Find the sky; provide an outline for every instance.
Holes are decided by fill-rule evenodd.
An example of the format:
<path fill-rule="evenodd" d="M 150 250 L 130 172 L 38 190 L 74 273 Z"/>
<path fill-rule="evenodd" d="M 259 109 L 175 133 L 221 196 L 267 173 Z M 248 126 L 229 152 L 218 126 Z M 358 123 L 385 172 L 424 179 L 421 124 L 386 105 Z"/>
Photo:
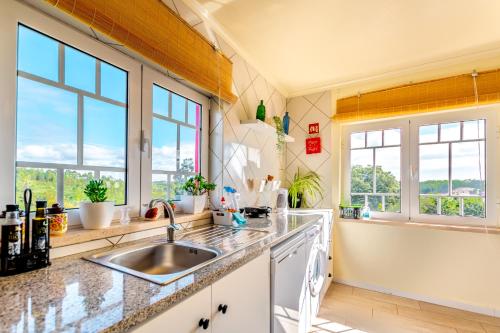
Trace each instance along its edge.
<path fill-rule="evenodd" d="M 17 143 L 17 160 L 22 161 L 73 164 L 77 163 L 78 94 L 64 89 L 18 76 Z M 105 102 L 97 99 L 83 95 L 83 165 L 125 168 L 126 164 L 126 141 L 127 111 L 125 106 Z M 23 26 L 19 26 L 18 69 L 54 82 L 59 82 L 59 42 Z M 94 94 L 96 93 L 96 58 L 68 46 L 64 46 L 64 84 Z M 157 118 L 153 118 L 153 169 L 175 171 L 177 142 L 177 125 Z M 172 118 L 196 126 L 197 104 L 158 86 L 154 86 L 153 97 L 153 112 L 168 117 L 170 102 Z M 100 95 L 119 103 L 127 103 L 127 72 L 101 61 Z M 196 129 L 180 126 L 181 139 L 179 152 L 181 160 L 195 157 Z"/>

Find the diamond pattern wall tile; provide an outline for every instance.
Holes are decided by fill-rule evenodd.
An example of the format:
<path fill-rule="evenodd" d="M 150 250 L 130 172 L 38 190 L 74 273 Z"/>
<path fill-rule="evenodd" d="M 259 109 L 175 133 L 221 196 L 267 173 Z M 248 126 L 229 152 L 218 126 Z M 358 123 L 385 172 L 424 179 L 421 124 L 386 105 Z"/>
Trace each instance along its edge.
<path fill-rule="evenodd" d="M 239 55 L 235 55 L 232 59 L 233 65 L 233 80 L 237 90 L 235 94 L 240 95 L 244 93 L 250 85 L 252 81 L 248 72 L 245 61 Z"/>
<path fill-rule="evenodd" d="M 287 101 L 286 108 L 288 112 L 291 119 L 293 120 L 294 124 L 299 124 L 302 119 L 307 112 L 312 108 L 312 104 L 302 97 L 297 97 L 295 98 L 291 98 L 293 99 Z"/>
<path fill-rule="evenodd" d="M 261 180 L 269 174 L 279 177 L 284 168 L 285 162 L 278 153 L 276 146 L 276 136 L 254 132 L 240 125 L 241 119 L 255 119 L 257 106 L 262 99 L 265 103 L 268 117 L 275 115 L 282 116 L 286 108 L 286 100 L 279 92 L 262 77 L 254 67 L 249 64 L 219 35 L 215 35 L 189 8 L 180 0 L 164 0 L 167 4 L 197 30 L 210 40 L 214 37 L 214 42 L 233 63 L 233 91 L 238 97 L 238 101 L 232 105 L 223 105 L 224 110 L 219 111 L 217 103 L 212 101 L 210 116 L 209 171 L 211 181 L 216 182 L 217 188 L 210 198 L 212 204 L 217 207 L 223 191 L 223 186 L 233 186 L 241 193 L 241 205 L 255 205 L 259 200 L 259 196 L 256 191 Z"/>
<path fill-rule="evenodd" d="M 326 116 L 315 107 L 313 106 L 312 108 L 308 110 L 302 119 L 300 120 L 299 125 L 303 130 L 308 132 L 309 128 L 308 125 L 312 123 L 319 123 L 320 129 L 320 131 L 324 129 L 331 122 L 330 118 Z"/>
<path fill-rule="evenodd" d="M 308 95 L 302 96 L 307 100 L 312 104 L 315 105 L 317 102 L 322 96 L 326 94 L 326 92 L 318 92 L 320 93 L 316 93 Z"/>
<path fill-rule="evenodd" d="M 316 108 L 328 117 L 331 118 L 332 114 L 332 109 L 330 93 L 326 92 L 325 92 L 315 104 Z"/>
<path fill-rule="evenodd" d="M 295 138 L 295 142 L 289 143 L 287 145 L 287 152 L 291 152 L 295 154 L 295 155 L 299 155 L 304 149 L 305 151 L 305 141 L 308 136 L 305 130 L 303 130 L 300 126 L 296 126 L 292 128 L 292 130 L 288 132 L 291 136 Z"/>

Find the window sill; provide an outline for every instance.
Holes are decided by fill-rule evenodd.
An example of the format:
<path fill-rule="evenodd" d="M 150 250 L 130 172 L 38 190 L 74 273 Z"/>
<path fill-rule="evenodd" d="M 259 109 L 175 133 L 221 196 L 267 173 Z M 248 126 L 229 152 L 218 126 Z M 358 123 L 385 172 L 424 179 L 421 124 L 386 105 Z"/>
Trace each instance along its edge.
<path fill-rule="evenodd" d="M 468 232 L 490 234 L 500 234 L 500 228 L 492 226 L 467 226 L 465 225 L 461 226 L 457 225 L 437 224 L 418 222 L 391 221 L 387 220 L 377 219 L 366 220 L 344 219 L 340 218 L 336 221 L 343 223 L 356 223 L 369 224 L 389 226 L 400 226 L 409 227 L 424 228 L 440 230 L 453 231 Z"/>
<path fill-rule="evenodd" d="M 119 221 L 114 221 L 109 228 L 96 230 L 88 230 L 84 229 L 80 226 L 69 228 L 66 234 L 59 236 L 51 236 L 51 244 L 52 248 L 56 248 L 83 243 L 91 241 L 110 238 L 111 237 L 122 236 L 133 233 L 159 228 L 164 228 L 170 222 L 168 218 L 163 218 L 153 221 L 148 221 L 141 218 L 133 219 L 131 223 L 127 225 L 120 224 Z M 201 224 L 207 224 L 207 219 L 212 219 L 212 212 L 208 210 L 198 214 L 176 214 L 176 223 L 181 224 L 185 227 L 189 227 Z"/>

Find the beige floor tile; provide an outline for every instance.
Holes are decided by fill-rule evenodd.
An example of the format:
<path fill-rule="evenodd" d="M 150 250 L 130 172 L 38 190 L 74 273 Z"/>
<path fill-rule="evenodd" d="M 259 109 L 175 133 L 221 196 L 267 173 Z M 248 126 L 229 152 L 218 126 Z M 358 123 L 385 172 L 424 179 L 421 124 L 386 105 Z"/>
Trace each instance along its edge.
<path fill-rule="evenodd" d="M 461 317 L 453 316 L 446 314 L 421 310 L 417 310 L 409 308 L 402 306 L 398 306 L 398 315 L 405 317 L 415 319 L 445 326 L 458 328 L 468 330 L 474 332 L 480 333 L 484 333 L 485 331 L 479 322 L 468 320 Z"/>
<path fill-rule="evenodd" d="M 407 318 L 385 312 L 380 312 L 375 310 L 373 314 L 373 318 L 374 322 L 384 323 L 388 327 L 396 327 L 399 329 L 404 329 L 410 332 L 429 333 L 456 333 L 455 328 L 420 320 L 411 318 Z"/>
<path fill-rule="evenodd" d="M 495 325 L 486 324 L 482 324 L 482 325 L 487 333 L 500 333 L 500 327 Z"/>
<path fill-rule="evenodd" d="M 447 307 L 429 303 L 425 302 L 420 302 L 421 309 L 426 311 L 437 312 L 454 316 L 462 317 L 463 318 L 481 322 L 496 326 L 500 326 L 500 318 L 474 313 L 467 311 Z"/>
<path fill-rule="evenodd" d="M 368 298 L 361 297 L 354 295 L 345 295 L 339 294 L 334 297 L 334 301 L 338 301 L 352 304 L 379 310 L 397 314 L 397 306 L 394 304 L 376 300 Z"/>
<path fill-rule="evenodd" d="M 410 308 L 421 309 L 418 301 L 410 299 L 392 295 L 377 292 L 359 288 L 353 288 L 353 295 L 388 303 L 405 306 Z"/>

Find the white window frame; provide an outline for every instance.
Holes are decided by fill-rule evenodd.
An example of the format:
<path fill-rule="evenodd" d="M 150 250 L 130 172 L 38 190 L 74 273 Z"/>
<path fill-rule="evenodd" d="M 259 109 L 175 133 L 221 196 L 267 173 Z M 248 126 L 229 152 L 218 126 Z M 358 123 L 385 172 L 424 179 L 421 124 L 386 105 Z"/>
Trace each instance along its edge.
<path fill-rule="evenodd" d="M 3 73 L 0 77 L 0 99 L 2 103 L 0 110 L 0 143 L 0 156 L 3 156 L 0 160 L 0 207 L 15 202 L 16 153 L 17 55 L 18 24 L 22 24 L 61 42 L 109 63 L 128 72 L 128 101 L 127 166 L 127 205 L 131 210 L 131 217 L 139 216 L 140 210 L 140 161 L 141 105 L 141 64 L 120 52 L 78 31 L 67 26 L 30 7 L 15 1 L 5 1 L 0 12 L 0 39 L 4 42 L 0 56 L 0 68 Z M 69 224 L 80 224 L 78 209 L 69 210 Z M 118 205 L 115 210 L 114 218 L 119 218 L 121 209 Z"/>
<path fill-rule="evenodd" d="M 500 165 L 495 162 L 495 148 L 498 144 L 498 139 L 495 130 L 498 125 L 498 118 L 497 114 L 500 110 L 499 106 L 483 106 L 457 110 L 452 112 L 436 113 L 430 114 L 426 116 L 413 117 L 411 120 L 410 132 L 411 148 L 411 169 L 412 173 L 411 182 L 411 197 L 415 202 L 411 206 L 411 221 L 415 222 L 432 223 L 438 223 L 458 225 L 496 225 L 496 193 L 497 175 L 494 171 L 496 165 Z M 448 123 L 460 121 L 486 119 L 485 132 L 485 173 L 484 178 L 486 185 L 486 202 L 485 218 L 463 216 L 451 216 L 420 214 L 419 201 L 419 127 L 425 125 L 429 125 L 441 123 Z"/>
<path fill-rule="evenodd" d="M 209 98 L 187 87 L 157 71 L 147 67 L 143 67 L 143 98 L 142 102 L 143 108 L 143 116 L 142 120 L 143 134 L 142 157 L 142 165 L 141 176 L 142 180 L 141 197 L 141 201 L 143 205 L 148 204 L 152 198 L 152 147 L 153 95 L 153 85 L 157 85 L 201 105 L 201 109 L 200 162 L 201 175 L 208 178 L 208 169 L 209 133 L 208 129 L 209 123 L 209 114 L 210 102 Z"/>
<path fill-rule="evenodd" d="M 401 149 L 401 213 L 372 212 L 372 217 L 378 219 L 415 222 L 420 223 L 445 224 L 463 226 L 499 226 L 499 195 L 500 178 L 497 170 L 500 165 L 500 156 L 494 148 L 500 146 L 500 104 L 490 104 L 492 105 L 470 107 L 407 117 L 396 118 L 389 120 L 361 122 L 341 125 L 342 131 L 341 180 L 342 188 L 341 192 L 344 198 L 350 198 L 350 133 L 395 128 L 402 128 Z M 420 214 L 419 209 L 419 126 L 433 124 L 472 120 L 486 119 L 485 134 L 485 150 L 486 214 L 485 218 Z"/>
<path fill-rule="evenodd" d="M 377 219 L 408 220 L 409 214 L 409 207 L 408 203 L 409 191 L 409 180 L 408 163 L 409 159 L 408 148 L 408 120 L 392 120 L 386 121 L 370 122 L 352 125 L 343 126 L 342 161 L 342 179 L 343 197 L 350 200 L 351 178 L 351 168 L 350 164 L 351 156 L 351 133 L 393 129 L 401 129 L 401 143 L 400 164 L 401 168 L 400 191 L 401 213 L 387 212 L 380 212 L 372 211 L 372 217 Z"/>

